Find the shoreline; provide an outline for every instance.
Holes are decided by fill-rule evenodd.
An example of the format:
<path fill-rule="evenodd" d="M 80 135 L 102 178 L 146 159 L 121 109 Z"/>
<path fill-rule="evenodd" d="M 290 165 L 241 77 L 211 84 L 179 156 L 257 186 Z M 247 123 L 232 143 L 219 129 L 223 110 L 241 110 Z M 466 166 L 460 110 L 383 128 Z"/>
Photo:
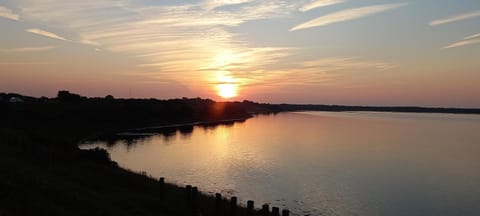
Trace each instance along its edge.
<path fill-rule="evenodd" d="M 391 111 L 365 110 L 340 110 L 336 111 L 330 110 L 294 110 L 290 111 L 281 111 L 284 112 L 295 112 L 299 113 L 306 112 L 317 112 L 338 113 L 370 113 L 374 114 L 377 113 L 382 114 L 386 113 L 395 114 L 437 114 L 456 115 L 466 115 L 479 116 L 480 114 L 480 113 L 472 112 L 425 112 L 419 111 L 421 112 L 415 111 Z"/>
<path fill-rule="evenodd" d="M 232 118 L 220 120 L 200 121 L 186 123 L 166 124 L 166 125 L 146 127 L 136 128 L 127 129 L 123 130 L 125 132 L 119 132 L 114 134 L 114 135 L 119 136 L 146 136 L 155 135 L 155 134 L 163 129 L 170 129 L 186 127 L 190 127 L 206 125 L 216 125 L 243 122 L 255 116 L 253 114 L 252 116 L 241 118 Z M 153 132 L 148 132 L 148 131 L 152 131 Z"/>
<path fill-rule="evenodd" d="M 292 113 L 296 112 L 300 113 L 305 112 L 317 112 L 340 113 L 377 113 L 382 114 L 386 113 L 399 114 L 436 114 L 459 115 L 469 115 L 476 116 L 480 115 L 480 113 L 458 112 L 440 112 L 418 111 L 409 111 L 387 110 L 311 110 L 302 109 L 298 110 L 288 110 L 273 112 L 249 113 L 249 116 L 245 117 L 237 118 L 232 118 L 217 120 L 200 121 L 180 123 L 168 124 L 157 126 L 142 127 L 138 128 L 133 128 L 125 129 L 112 135 L 117 136 L 151 136 L 156 134 L 160 132 L 164 129 L 178 129 L 183 127 L 187 127 L 202 126 L 227 124 L 232 123 L 243 122 L 258 115 L 268 115 L 274 113 L 286 113 L 290 112 Z"/>

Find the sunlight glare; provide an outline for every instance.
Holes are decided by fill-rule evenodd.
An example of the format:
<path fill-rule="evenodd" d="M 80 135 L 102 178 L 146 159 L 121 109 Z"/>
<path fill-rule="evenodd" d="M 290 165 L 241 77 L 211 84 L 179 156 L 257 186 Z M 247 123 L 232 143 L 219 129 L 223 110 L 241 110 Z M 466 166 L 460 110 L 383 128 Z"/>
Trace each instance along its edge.
<path fill-rule="evenodd" d="M 226 99 L 231 98 L 237 96 L 237 85 L 232 83 L 225 83 L 223 84 L 219 84 L 218 87 L 218 95 Z"/>
<path fill-rule="evenodd" d="M 223 50 L 219 52 L 218 52 L 213 61 L 213 67 L 221 68 L 229 65 L 233 62 L 235 61 L 235 57 L 232 51 L 228 50 Z"/>

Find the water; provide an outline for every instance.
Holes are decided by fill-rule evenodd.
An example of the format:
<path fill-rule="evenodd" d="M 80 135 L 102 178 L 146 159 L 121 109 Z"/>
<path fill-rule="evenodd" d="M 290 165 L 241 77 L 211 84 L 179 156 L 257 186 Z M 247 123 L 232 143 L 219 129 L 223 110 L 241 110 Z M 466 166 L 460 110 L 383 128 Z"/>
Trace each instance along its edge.
<path fill-rule="evenodd" d="M 255 200 L 257 206 L 266 203 L 289 209 L 297 215 L 480 215 L 480 115 L 377 113 L 362 112 L 342 113 L 316 112 L 303 112 L 254 117 L 242 123 L 212 127 L 196 126 L 190 129 L 132 140 L 120 140 L 110 143 L 99 141 L 82 146 L 82 148 L 102 147 L 107 149 L 120 166 L 137 171 L 144 171 L 155 177 L 165 177 L 167 181 L 181 185 L 192 184 L 209 193 L 220 192 L 226 196 L 237 195 L 244 204 L 249 199 Z"/>

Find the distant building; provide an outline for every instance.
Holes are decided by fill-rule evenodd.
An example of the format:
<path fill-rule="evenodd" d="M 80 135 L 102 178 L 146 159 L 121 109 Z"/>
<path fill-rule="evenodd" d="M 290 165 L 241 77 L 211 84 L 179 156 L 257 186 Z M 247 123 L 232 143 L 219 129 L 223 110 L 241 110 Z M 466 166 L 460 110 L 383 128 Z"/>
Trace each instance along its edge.
<path fill-rule="evenodd" d="M 10 103 L 23 103 L 24 101 L 22 98 L 18 97 L 11 97 L 9 100 Z"/>

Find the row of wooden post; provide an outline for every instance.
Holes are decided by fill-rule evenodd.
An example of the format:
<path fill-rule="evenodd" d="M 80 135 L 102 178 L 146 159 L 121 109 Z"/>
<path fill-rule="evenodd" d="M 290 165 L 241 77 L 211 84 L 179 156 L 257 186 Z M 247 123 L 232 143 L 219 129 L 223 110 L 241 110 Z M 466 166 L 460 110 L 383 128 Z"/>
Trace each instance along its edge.
<path fill-rule="evenodd" d="M 271 215 L 274 216 L 280 216 L 280 209 L 277 207 L 272 207 L 272 211 L 270 213 L 270 209 L 268 204 L 264 204 L 261 210 L 261 214 L 267 216 Z M 233 196 L 235 197 L 231 197 L 230 202 L 230 215 L 232 216 L 236 215 L 237 201 L 237 197 Z M 220 193 L 216 193 L 215 196 L 215 211 L 216 213 L 221 211 L 221 204 L 222 196 Z M 247 200 L 247 216 L 250 216 L 254 215 L 255 210 L 254 206 L 254 202 L 253 200 L 249 200 L 248 202 Z M 282 212 L 282 216 L 289 216 L 290 212 L 286 209 L 285 208 Z M 221 214 L 217 214 L 215 215 L 219 215 Z"/>
<path fill-rule="evenodd" d="M 191 211 L 192 215 L 197 214 L 199 210 L 198 199 L 199 192 L 197 187 L 193 187 L 190 185 L 186 185 L 185 189 L 186 191 L 186 207 Z M 272 207 L 270 212 L 270 208 L 268 204 L 263 204 L 261 210 L 261 214 L 265 216 L 280 216 L 280 209 L 277 207 Z M 218 216 L 222 215 L 222 195 L 219 193 L 215 193 L 215 215 Z M 237 216 L 237 197 L 234 196 L 230 198 L 230 203 L 228 211 L 229 216 Z M 253 216 L 255 212 L 254 203 L 252 199 L 247 202 L 247 216 Z M 162 193 L 160 198 L 163 199 L 163 192 L 165 185 L 165 180 L 162 176 L 159 181 Z M 291 212 L 287 209 L 283 209 L 281 216 L 289 216 Z"/>

